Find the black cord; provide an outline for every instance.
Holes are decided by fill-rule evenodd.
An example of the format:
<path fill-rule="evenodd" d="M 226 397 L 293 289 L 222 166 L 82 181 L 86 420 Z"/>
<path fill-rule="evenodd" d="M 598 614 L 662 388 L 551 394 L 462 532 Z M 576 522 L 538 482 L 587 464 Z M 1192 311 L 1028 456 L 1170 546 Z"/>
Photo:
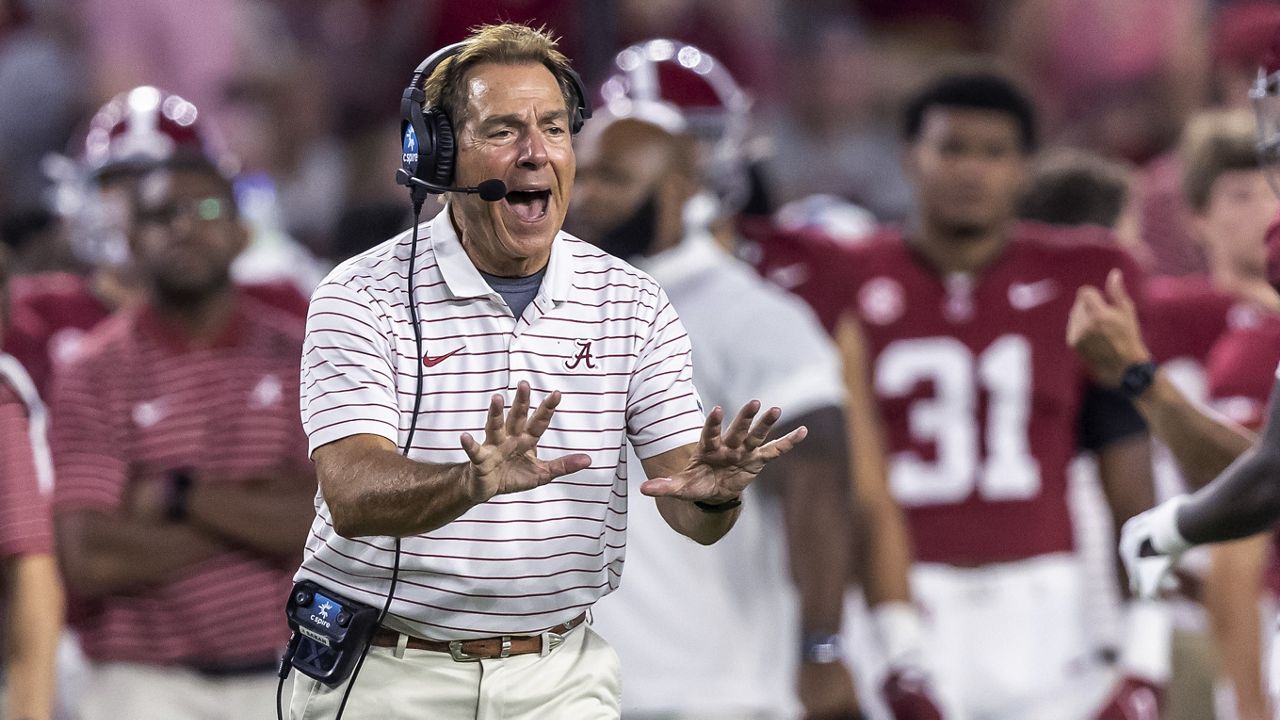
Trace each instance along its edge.
<path fill-rule="evenodd" d="M 413 197 L 413 227 L 408 269 L 407 289 L 409 310 L 415 338 L 417 375 L 415 398 L 403 453 L 407 458 L 410 452 L 420 410 L 424 383 L 424 366 L 420 359 L 422 355 L 422 338 L 414 298 L 414 277 L 420 215 L 424 201 Z M 385 603 L 380 612 L 375 628 L 381 626 L 393 601 L 399 573 L 401 552 L 401 537 L 395 538 L 392 576 Z M 373 632 L 367 639 L 348 683 L 334 720 L 341 720 L 348 700 L 372 644 Z"/>

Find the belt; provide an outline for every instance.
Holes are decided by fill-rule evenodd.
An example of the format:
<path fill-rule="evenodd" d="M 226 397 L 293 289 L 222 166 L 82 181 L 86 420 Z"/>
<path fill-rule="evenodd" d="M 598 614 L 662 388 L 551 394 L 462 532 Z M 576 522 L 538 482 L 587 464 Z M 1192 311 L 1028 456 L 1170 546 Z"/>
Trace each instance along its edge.
<path fill-rule="evenodd" d="M 561 644 L 566 634 L 584 622 L 587 616 L 585 612 L 570 620 L 536 635 L 510 635 L 480 639 L 444 641 L 426 639 L 400 633 L 384 626 L 375 631 L 370 644 L 381 647 L 399 647 L 402 636 L 408 639 L 403 646 L 412 649 L 449 653 L 456 662 L 472 662 L 484 659 L 504 658 L 516 655 L 536 653 L 545 654 Z"/>

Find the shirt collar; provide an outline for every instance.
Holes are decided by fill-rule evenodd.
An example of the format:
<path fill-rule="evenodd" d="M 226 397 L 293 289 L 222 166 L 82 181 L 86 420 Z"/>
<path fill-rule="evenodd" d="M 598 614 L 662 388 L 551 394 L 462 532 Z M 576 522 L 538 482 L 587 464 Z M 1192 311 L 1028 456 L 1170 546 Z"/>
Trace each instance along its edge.
<path fill-rule="evenodd" d="M 662 286 L 678 284 L 720 263 L 726 258 L 727 254 L 707 230 L 696 230 L 687 233 L 680 243 L 655 255 L 641 258 L 634 258 L 633 264 L 648 273 Z"/>
<path fill-rule="evenodd" d="M 436 260 L 447 288 L 454 297 L 461 298 L 496 297 L 498 296 L 483 278 L 463 248 L 451 218 L 451 204 L 447 204 L 430 223 L 430 240 Z M 572 250 L 566 241 L 569 236 L 561 230 L 553 240 L 550 258 L 540 291 L 555 302 L 567 300 L 572 280 Z"/>

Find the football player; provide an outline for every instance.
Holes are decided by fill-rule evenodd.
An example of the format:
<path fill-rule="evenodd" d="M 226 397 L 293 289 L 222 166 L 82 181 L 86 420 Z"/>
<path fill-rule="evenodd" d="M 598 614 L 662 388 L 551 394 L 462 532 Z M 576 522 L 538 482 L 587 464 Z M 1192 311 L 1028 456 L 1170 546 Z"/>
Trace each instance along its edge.
<path fill-rule="evenodd" d="M 118 308 L 137 300 L 141 294 L 140 282 L 130 266 L 126 239 L 131 225 L 138 179 L 151 169 L 162 166 L 180 167 L 193 163 L 208 163 L 232 178 L 236 164 L 192 103 L 177 95 L 144 85 L 116 96 L 97 111 L 91 119 L 75 163 L 65 163 L 55 204 L 67 223 L 75 256 L 89 268 L 86 273 L 58 272 L 15 277 L 12 284 L 12 323 L 3 348 L 22 363 L 43 395 L 53 366 L 73 356 L 84 334 Z M 308 301 L 290 282 L 243 283 L 249 295 L 299 316 L 305 316 Z"/>
<path fill-rule="evenodd" d="M 1113 266 L 1138 274 L 1133 260 L 1113 246 L 1090 242 L 1074 232 L 1016 223 L 1015 208 L 1036 142 L 1034 110 L 1023 94 L 1003 78 L 986 72 L 944 76 L 915 97 L 905 112 L 906 168 L 917 194 L 918 212 L 906 228 L 890 228 L 846 251 L 813 235 L 775 235 L 760 242 L 763 273 L 785 272 L 839 339 L 852 397 L 866 397 L 863 413 L 854 404 L 855 460 L 862 465 L 858 494 L 872 532 L 867 593 L 873 619 L 890 610 L 899 635 L 920 635 L 932 661 L 932 678 L 947 718 L 1156 718 L 1158 689 L 1167 674 L 1167 616 L 1153 608 L 1135 603 L 1118 673 L 1105 668 L 1086 641 L 1083 572 L 1075 549 L 1067 496 L 1067 467 L 1080 447 L 1095 452 L 1109 505 L 1119 522 L 1151 505 L 1150 447 L 1144 424 L 1122 392 L 1094 385 L 1062 339 L 1076 288 L 1100 281 Z M 905 588 L 891 581 L 914 559 L 911 579 L 919 611 L 906 604 Z M 874 468 L 877 445 L 888 451 L 883 468 Z"/>

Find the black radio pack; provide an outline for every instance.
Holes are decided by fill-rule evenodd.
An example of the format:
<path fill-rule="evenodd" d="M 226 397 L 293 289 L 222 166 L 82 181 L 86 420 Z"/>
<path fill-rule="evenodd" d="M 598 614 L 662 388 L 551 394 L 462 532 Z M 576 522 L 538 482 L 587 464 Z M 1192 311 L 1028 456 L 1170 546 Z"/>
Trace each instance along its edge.
<path fill-rule="evenodd" d="M 356 603 L 329 591 L 310 581 L 304 580 L 295 584 L 288 601 L 286 610 L 288 624 L 295 634 L 290 644 L 291 664 L 304 674 L 331 687 L 339 686 L 351 673 L 377 627 L 380 609 Z"/>

